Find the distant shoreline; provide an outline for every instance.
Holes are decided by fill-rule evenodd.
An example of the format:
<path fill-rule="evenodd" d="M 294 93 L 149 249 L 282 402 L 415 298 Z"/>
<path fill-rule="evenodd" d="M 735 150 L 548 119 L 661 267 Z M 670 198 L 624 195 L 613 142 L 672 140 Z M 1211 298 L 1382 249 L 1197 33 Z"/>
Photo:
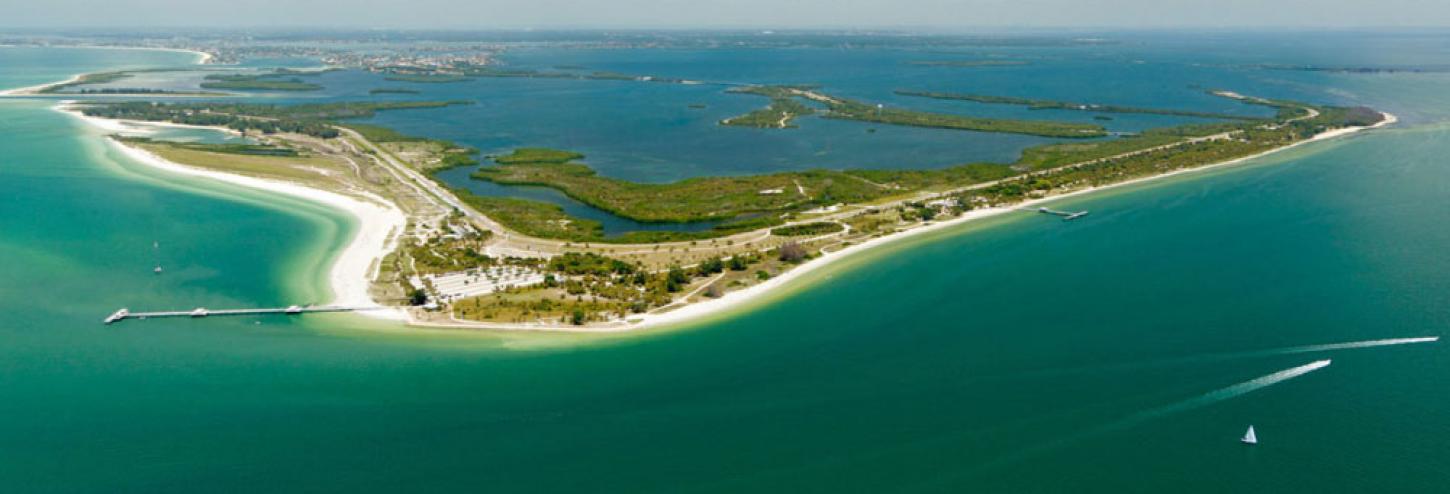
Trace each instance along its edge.
<path fill-rule="evenodd" d="M 175 48 L 147 47 L 96 46 L 91 45 L 59 45 L 55 46 L 46 46 L 43 48 L 83 49 L 137 50 L 161 51 L 196 54 L 199 58 L 192 64 L 199 65 L 207 64 L 215 58 L 212 54 L 201 51 Z M 0 90 L 0 97 L 52 96 L 51 94 L 40 92 L 50 87 L 78 82 L 88 73 L 78 73 L 64 80 L 11 89 Z M 55 94 L 53 96 L 76 96 L 77 95 Z M 15 46 L 22 49 L 24 46 Z"/>

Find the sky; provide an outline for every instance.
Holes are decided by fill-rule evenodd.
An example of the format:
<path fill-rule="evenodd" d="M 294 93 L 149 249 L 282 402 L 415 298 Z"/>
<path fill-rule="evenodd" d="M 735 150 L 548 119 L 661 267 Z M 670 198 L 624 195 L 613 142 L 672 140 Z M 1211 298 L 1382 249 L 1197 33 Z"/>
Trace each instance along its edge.
<path fill-rule="evenodd" d="M 551 28 L 927 28 L 940 30 L 1025 27 L 1218 28 L 1290 27 L 1313 28 L 1398 27 L 1450 27 L 1450 0 L 594 0 L 49 0 L 0 0 L 0 28 L 96 27 L 284 27 L 495 29 Z"/>

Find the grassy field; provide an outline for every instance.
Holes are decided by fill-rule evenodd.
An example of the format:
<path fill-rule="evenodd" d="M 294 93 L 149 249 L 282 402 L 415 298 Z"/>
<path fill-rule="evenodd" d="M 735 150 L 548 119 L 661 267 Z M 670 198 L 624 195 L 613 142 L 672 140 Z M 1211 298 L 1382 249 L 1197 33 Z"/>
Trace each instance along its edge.
<path fill-rule="evenodd" d="M 771 229 L 771 234 L 779 236 L 815 236 L 839 232 L 845 229 L 840 223 L 830 222 L 814 222 Z"/>
<path fill-rule="evenodd" d="M 186 142 L 158 141 L 143 137 L 131 137 L 114 135 L 110 137 L 129 144 L 155 144 L 188 150 L 230 154 L 277 157 L 295 157 L 300 155 L 297 151 L 290 148 L 266 144 L 221 144 Z"/>
<path fill-rule="evenodd" d="M 295 156 L 281 156 L 233 153 L 193 148 L 186 144 L 154 142 L 132 142 L 132 143 L 169 161 L 194 167 L 250 176 L 298 182 L 326 190 L 339 190 L 340 183 L 335 177 L 350 171 L 349 165 L 341 159 L 321 155 Z"/>

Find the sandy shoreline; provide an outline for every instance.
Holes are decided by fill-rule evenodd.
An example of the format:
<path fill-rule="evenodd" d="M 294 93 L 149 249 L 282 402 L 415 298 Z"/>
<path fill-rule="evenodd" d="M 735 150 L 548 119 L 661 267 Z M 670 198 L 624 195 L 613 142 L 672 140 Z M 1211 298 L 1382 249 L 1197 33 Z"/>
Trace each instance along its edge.
<path fill-rule="evenodd" d="M 164 51 L 196 54 L 199 58 L 193 64 L 202 65 L 209 63 L 214 57 L 210 53 L 199 51 L 174 48 L 144 47 L 122 47 L 78 45 L 74 46 L 55 46 L 50 48 L 102 49 L 123 50 L 145 50 Z M 5 90 L 0 90 L 0 97 L 15 97 L 44 95 L 39 91 L 52 86 L 77 82 L 88 73 L 74 74 L 69 78 L 64 80 Z"/>
<path fill-rule="evenodd" d="M 329 286 L 332 296 L 327 304 L 360 307 L 381 306 L 368 294 L 377 262 L 388 253 L 396 249 L 399 235 L 406 225 L 406 217 L 399 209 L 383 198 L 372 196 L 366 201 L 333 192 L 316 189 L 292 183 L 202 169 L 179 164 L 164 159 L 139 147 L 129 146 L 108 137 L 106 142 L 136 162 L 157 169 L 188 176 L 205 178 L 253 189 L 294 197 L 347 213 L 356 220 L 356 230 L 348 244 L 333 260 L 328 275 Z M 85 116 L 57 105 L 56 110 L 73 116 L 93 126 L 106 130 L 113 130 L 118 126 L 115 121 Z M 358 312 L 369 316 L 395 320 L 406 320 L 406 314 L 399 309 L 388 308 Z"/>
<path fill-rule="evenodd" d="M 856 254 L 887 244 L 964 224 L 969 222 L 1002 215 L 1054 201 L 1176 176 L 1231 166 L 1314 142 L 1331 139 L 1393 124 L 1399 120 L 1393 114 L 1381 112 L 1386 118 L 1374 126 L 1342 128 L 1321 133 L 1305 140 L 1252 155 L 1212 164 L 1129 180 L 1101 187 L 1088 188 L 1005 206 L 973 210 L 946 221 L 936 222 L 886 236 L 876 238 L 825 254 L 762 283 L 726 293 L 719 298 L 688 304 L 678 309 L 660 314 L 649 314 L 628 318 L 633 323 L 620 323 L 590 327 L 473 323 L 412 323 L 416 326 L 484 330 L 601 333 L 634 331 L 682 324 L 702 320 L 707 316 L 722 315 L 735 308 L 742 307 L 767 295 L 798 278 Z"/>

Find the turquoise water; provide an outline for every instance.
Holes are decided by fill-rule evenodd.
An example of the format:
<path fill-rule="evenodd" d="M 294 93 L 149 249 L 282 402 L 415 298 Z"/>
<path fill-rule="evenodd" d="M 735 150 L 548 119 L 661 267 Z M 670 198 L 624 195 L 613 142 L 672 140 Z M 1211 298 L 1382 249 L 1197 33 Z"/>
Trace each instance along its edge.
<path fill-rule="evenodd" d="M 20 492 L 360 491 L 817 492 L 1433 492 L 1448 475 L 1450 361 L 1441 343 L 1297 353 L 1278 351 L 1316 344 L 1440 334 L 1450 325 L 1448 223 L 1450 101 L 1445 74 L 1358 76 L 1235 71 L 1270 88 L 1376 105 L 1406 117 L 1400 128 L 1302 148 L 1247 165 L 1066 201 L 1094 214 L 1071 224 L 1026 214 L 901 243 L 809 277 L 787 296 L 750 312 L 688 328 L 622 337 L 410 333 L 347 317 L 177 320 L 103 326 L 97 320 L 116 308 L 273 305 L 318 297 L 326 254 L 351 225 L 327 211 L 256 197 L 229 199 L 237 191 L 159 176 L 127 162 L 45 102 L 0 101 L 0 308 L 7 316 L 0 335 L 0 491 Z M 1450 37 L 1371 37 L 1359 51 L 1351 37 L 1321 50 L 1282 38 L 1272 51 L 1239 49 L 1249 43 L 1194 39 L 1119 47 L 1186 61 L 1302 60 L 1317 63 L 1434 59 Z M 183 64 L 176 54 L 53 52 L 35 66 L 0 51 L 0 86 L 28 85 L 80 71 L 133 63 Z M 1327 357 L 1331 366 L 1242 395 L 1214 391 Z M 168 270 L 161 278 L 150 273 L 150 241 L 160 239 Z M 1252 422 L 1262 443 L 1249 449 L 1236 440 Z"/>

